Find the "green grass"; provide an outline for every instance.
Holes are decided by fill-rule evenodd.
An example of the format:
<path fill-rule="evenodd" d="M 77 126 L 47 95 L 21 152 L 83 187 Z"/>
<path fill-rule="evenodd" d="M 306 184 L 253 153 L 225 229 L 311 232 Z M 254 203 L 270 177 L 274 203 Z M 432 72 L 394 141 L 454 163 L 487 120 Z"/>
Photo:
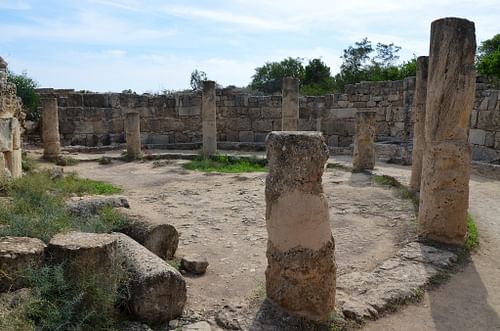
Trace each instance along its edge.
<path fill-rule="evenodd" d="M 77 165 L 80 161 L 70 156 L 62 156 L 54 160 L 55 164 L 61 166 L 70 166 Z"/>
<path fill-rule="evenodd" d="M 464 246 L 465 249 L 470 252 L 479 246 L 478 230 L 473 218 L 472 215 L 468 214 L 467 217 L 467 226 L 468 234 Z"/>
<path fill-rule="evenodd" d="M 263 172 L 267 171 L 266 165 L 266 161 L 253 158 L 240 158 L 224 155 L 217 155 L 210 157 L 199 157 L 183 165 L 184 168 L 190 170 L 195 170 L 205 172 L 236 173 L 251 172 Z"/>
<path fill-rule="evenodd" d="M 326 168 L 329 169 L 339 169 L 339 170 L 352 172 L 352 167 L 344 165 L 340 163 L 332 162 L 334 163 L 327 163 Z"/>
<path fill-rule="evenodd" d="M 5 193 L 12 199 L 0 205 L 0 236 L 27 236 L 41 239 L 45 242 L 49 242 L 53 235 L 71 230 L 83 230 L 91 232 L 107 232 L 112 231 L 120 227 L 122 223 L 114 211 L 103 209 L 99 215 L 87 220 L 78 219 L 70 215 L 66 208 L 64 199 L 70 195 L 97 194 L 108 194 L 121 192 L 121 189 L 106 183 L 80 178 L 73 174 L 62 178 L 51 180 L 47 171 L 22 177 L 11 182 Z"/>
<path fill-rule="evenodd" d="M 419 206 L 419 200 L 418 196 L 407 187 L 399 182 L 396 178 L 386 175 L 373 175 L 372 178 L 375 183 L 379 185 L 388 186 L 396 188 L 401 198 L 409 200 L 412 204 L 416 213 L 418 214 Z"/>

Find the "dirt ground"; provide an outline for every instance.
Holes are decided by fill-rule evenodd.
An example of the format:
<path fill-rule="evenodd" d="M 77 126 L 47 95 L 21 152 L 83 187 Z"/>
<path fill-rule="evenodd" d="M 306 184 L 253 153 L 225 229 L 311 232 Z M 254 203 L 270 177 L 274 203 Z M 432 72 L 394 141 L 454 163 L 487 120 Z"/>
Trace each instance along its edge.
<path fill-rule="evenodd" d="M 124 188 L 124 195 L 128 196 L 132 209 L 148 216 L 155 221 L 170 223 L 177 228 L 181 236 L 177 256 L 195 253 L 206 255 L 210 264 L 206 274 L 199 277 L 187 277 L 188 289 L 187 314 L 212 321 L 214 315 L 225 305 L 232 305 L 247 310 L 251 303 L 264 297 L 264 272 L 267 264 L 265 255 L 267 239 L 265 223 L 265 202 L 264 197 L 265 173 L 223 174 L 212 174 L 183 170 L 181 160 L 169 161 L 123 163 L 116 161 L 109 165 L 103 165 L 93 162 L 82 162 L 76 166 L 66 167 L 66 171 L 75 171 L 84 177 L 111 182 Z M 395 190 L 372 183 L 371 176 L 364 174 L 354 174 L 337 169 L 327 169 L 323 177 L 324 190 L 328 197 L 330 209 L 330 221 L 336 244 L 336 257 L 338 265 L 338 275 L 354 271 L 368 271 L 394 254 L 400 246 L 414 237 L 415 217 L 411 203 L 400 198 Z"/>

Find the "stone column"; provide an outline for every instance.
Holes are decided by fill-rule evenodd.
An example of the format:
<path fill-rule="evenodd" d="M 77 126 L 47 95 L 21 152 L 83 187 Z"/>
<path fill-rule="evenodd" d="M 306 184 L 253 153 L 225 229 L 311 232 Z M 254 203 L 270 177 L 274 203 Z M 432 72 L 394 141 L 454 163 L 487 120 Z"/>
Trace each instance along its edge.
<path fill-rule="evenodd" d="M 42 109 L 42 138 L 44 150 L 43 155 L 45 159 L 53 160 L 59 158 L 61 154 L 58 113 L 58 101 L 56 95 L 46 94 L 47 95 L 42 95 L 40 100 Z"/>
<path fill-rule="evenodd" d="M 216 100 L 215 81 L 203 81 L 202 104 L 201 110 L 202 116 L 203 150 L 202 152 L 204 156 L 210 156 L 216 154 L 217 150 L 217 138 L 216 115 Z"/>
<path fill-rule="evenodd" d="M 289 132 L 271 132 L 266 139 L 267 155 L 270 170 L 266 180 L 266 222 L 268 234 L 266 282 L 266 293 L 269 300 L 286 311 L 317 321 L 326 320 L 335 309 L 336 267 L 334 253 L 335 246 L 329 222 L 329 213 L 327 201 L 322 189 L 322 176 L 329 153 L 322 134 L 318 132 Z"/>
<path fill-rule="evenodd" d="M 370 170 L 374 169 L 375 163 L 375 147 L 374 143 L 376 130 L 376 112 L 361 112 L 359 110 L 356 114 L 356 125 L 354 142 L 353 161 L 353 170 L 356 171 Z"/>
<path fill-rule="evenodd" d="M 299 112 L 299 80 L 295 78 L 291 77 L 284 77 L 282 83 L 282 131 L 294 131 L 298 130 Z"/>
<path fill-rule="evenodd" d="M 141 153 L 141 147 L 140 124 L 140 116 L 138 112 L 129 112 L 125 114 L 125 128 L 127 148 L 127 156 L 131 158 L 136 158 L 140 157 Z"/>
<path fill-rule="evenodd" d="M 428 56 L 421 56 L 417 58 L 416 67 L 416 83 L 414 101 L 414 130 L 412 158 L 412 167 L 410 183 L 410 189 L 414 192 L 420 191 L 421 176 L 422 170 L 422 161 L 425 143 L 425 107 L 427 91 L 428 61 L 429 60 Z"/>
<path fill-rule="evenodd" d="M 468 142 L 469 122 L 475 95 L 475 83 L 476 77 L 474 66 L 476 44 L 474 23 L 465 19 L 453 18 L 444 18 L 433 22 L 431 26 L 431 35 L 425 123 L 425 146 L 422 169 L 421 198 L 418 222 L 418 235 L 424 238 L 450 244 L 464 244 L 467 232 L 467 213 L 469 202 L 469 187 L 471 148 Z"/>
<path fill-rule="evenodd" d="M 11 119 L 12 141 L 12 151 L 5 153 L 7 164 L 7 166 L 10 171 L 13 178 L 18 178 L 22 176 L 22 161 L 21 138 L 21 131 L 19 122 L 16 117 Z"/>

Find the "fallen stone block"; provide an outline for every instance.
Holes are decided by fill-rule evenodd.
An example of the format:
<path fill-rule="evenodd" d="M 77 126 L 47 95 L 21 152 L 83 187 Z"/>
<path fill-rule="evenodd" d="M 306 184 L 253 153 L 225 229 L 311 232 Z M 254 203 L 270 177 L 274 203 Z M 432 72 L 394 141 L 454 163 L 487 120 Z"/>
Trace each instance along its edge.
<path fill-rule="evenodd" d="M 22 287 L 23 285 L 21 274 L 27 268 L 37 267 L 42 264 L 44 259 L 46 245 L 40 239 L 25 237 L 9 237 L 0 237 L 0 291 L 14 290 Z"/>
<path fill-rule="evenodd" d="M 209 323 L 205 321 L 200 321 L 202 322 L 198 322 L 191 324 L 183 326 L 182 330 L 185 331 L 211 331 L 212 329 Z"/>
<path fill-rule="evenodd" d="M 75 197 L 70 199 L 67 203 L 67 207 L 72 215 L 79 217 L 88 217 L 97 214 L 99 210 L 105 207 L 121 207 L 128 208 L 130 207 L 127 198 L 123 196 L 85 196 L 81 197 Z"/>
<path fill-rule="evenodd" d="M 129 282 L 128 287 L 129 293 L 128 308 L 133 317 L 138 320 L 149 323 L 162 323 L 179 317 L 182 313 L 186 300 L 186 284 L 181 274 L 175 269 L 163 260 L 131 238 L 126 235 L 119 233 L 113 234 L 117 241 L 119 254 L 123 257 L 129 276 Z"/>
<path fill-rule="evenodd" d="M 128 209 L 121 208 L 119 211 L 126 219 L 128 223 L 119 231 L 132 238 L 158 256 L 163 259 L 173 259 L 173 258 L 178 247 L 179 235 L 175 227 L 169 224 L 155 222 L 143 216 L 136 214 Z"/>
<path fill-rule="evenodd" d="M 186 256 L 181 259 L 181 267 L 190 273 L 197 274 L 201 274 L 205 273 L 207 268 L 209 264 L 206 257 L 204 257 L 197 255 L 188 255 L 190 256 Z"/>

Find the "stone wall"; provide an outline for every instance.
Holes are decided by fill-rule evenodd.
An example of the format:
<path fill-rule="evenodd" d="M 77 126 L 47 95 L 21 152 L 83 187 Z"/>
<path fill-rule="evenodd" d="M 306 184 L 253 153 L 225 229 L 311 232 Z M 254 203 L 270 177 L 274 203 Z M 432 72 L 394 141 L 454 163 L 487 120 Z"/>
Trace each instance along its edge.
<path fill-rule="evenodd" d="M 63 145 L 103 146 L 124 142 L 124 113 L 128 111 L 139 111 L 141 118 L 141 137 L 143 144 L 159 145 L 201 142 L 201 94 L 197 93 L 162 95 L 141 95 L 117 93 L 83 93 L 67 90 L 40 89 L 39 93 L 55 93 L 59 95 L 59 116 L 61 139 Z M 403 144 L 411 141 L 413 127 L 412 116 L 413 98 L 415 87 L 415 79 L 411 77 L 404 80 L 379 82 L 364 82 L 347 86 L 345 93 L 316 97 L 300 97 L 299 102 L 299 130 L 321 130 L 326 137 L 329 145 L 335 147 L 346 147 L 352 144 L 355 127 L 355 111 L 376 111 L 376 142 L 386 141 Z M 281 129 L 281 96 L 252 96 L 229 89 L 218 89 L 216 93 L 218 142 L 262 142 L 270 131 Z M 485 84 L 479 81 L 477 85 L 476 101 L 471 123 L 472 127 L 470 140 L 473 145 L 474 159 L 494 160 L 500 158 L 500 128 L 499 91 L 487 90 Z"/>
<path fill-rule="evenodd" d="M 62 145 L 81 145 L 90 146 L 107 145 L 124 141 L 123 113 L 131 110 L 140 112 L 142 141 L 146 144 L 159 144 L 197 142 L 201 142 L 201 95 L 197 93 L 165 95 L 140 95 L 117 93 L 82 93 L 66 90 L 40 89 L 39 93 L 58 93 L 59 117 Z M 410 111 L 413 98 L 414 79 L 410 78 L 403 81 L 369 83 L 365 82 L 347 87 L 346 93 L 315 97 L 300 97 L 299 130 L 322 130 L 331 146 L 349 146 L 353 141 L 355 126 L 354 118 L 357 109 L 377 111 L 377 140 L 406 140 L 411 131 L 410 118 Z M 281 129 L 281 96 L 254 96 L 238 93 L 231 89 L 220 89 L 216 91 L 218 141 L 262 142 L 270 131 Z"/>

